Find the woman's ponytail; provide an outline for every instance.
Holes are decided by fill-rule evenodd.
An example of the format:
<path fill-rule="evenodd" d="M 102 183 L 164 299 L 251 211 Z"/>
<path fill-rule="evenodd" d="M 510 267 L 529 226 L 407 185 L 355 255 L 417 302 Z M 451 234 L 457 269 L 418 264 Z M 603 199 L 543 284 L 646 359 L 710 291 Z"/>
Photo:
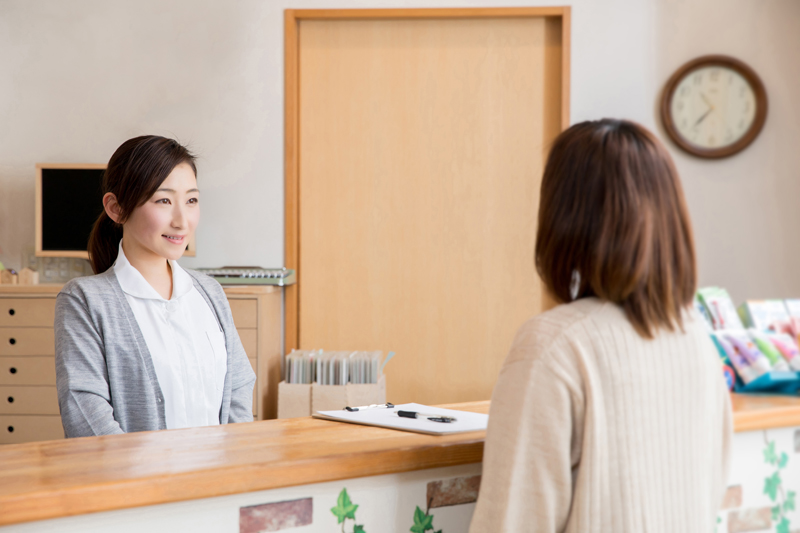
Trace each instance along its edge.
<path fill-rule="evenodd" d="M 122 225 L 116 223 L 103 211 L 95 223 L 91 232 L 89 239 L 88 249 L 91 266 L 95 274 L 99 274 L 109 269 L 114 263 L 118 255 L 118 251 L 119 243 L 123 235 Z"/>
<path fill-rule="evenodd" d="M 113 265 L 119 253 L 119 243 L 123 236 L 123 225 L 136 207 L 143 205 L 154 194 L 161 184 L 178 164 L 184 163 L 189 164 L 196 176 L 195 157 L 190 151 L 175 140 L 157 136 L 149 135 L 128 139 L 117 149 L 110 159 L 102 179 L 102 194 L 113 193 L 119 210 L 118 223 L 114 222 L 104 210 L 95 223 L 89 238 L 88 250 L 91 264 L 95 274 L 103 273 Z"/>

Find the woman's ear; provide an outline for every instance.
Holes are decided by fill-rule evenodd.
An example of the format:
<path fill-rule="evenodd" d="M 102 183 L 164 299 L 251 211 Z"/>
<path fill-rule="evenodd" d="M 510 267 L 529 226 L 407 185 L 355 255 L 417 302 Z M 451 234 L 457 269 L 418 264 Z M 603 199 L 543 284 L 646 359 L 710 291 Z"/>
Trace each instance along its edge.
<path fill-rule="evenodd" d="M 120 223 L 121 215 L 121 209 L 114 194 L 109 192 L 103 196 L 103 203 L 104 209 L 107 215 L 116 223 Z"/>

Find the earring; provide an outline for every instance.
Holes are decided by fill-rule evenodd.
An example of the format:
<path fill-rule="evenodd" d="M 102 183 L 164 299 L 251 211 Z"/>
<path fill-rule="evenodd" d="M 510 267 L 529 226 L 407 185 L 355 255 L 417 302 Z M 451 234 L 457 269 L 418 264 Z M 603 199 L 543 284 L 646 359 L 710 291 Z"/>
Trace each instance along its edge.
<path fill-rule="evenodd" d="M 576 270 L 572 270 L 572 276 L 570 286 L 570 295 L 573 302 L 577 297 L 579 293 L 581 281 L 581 277 L 579 272 Z"/>

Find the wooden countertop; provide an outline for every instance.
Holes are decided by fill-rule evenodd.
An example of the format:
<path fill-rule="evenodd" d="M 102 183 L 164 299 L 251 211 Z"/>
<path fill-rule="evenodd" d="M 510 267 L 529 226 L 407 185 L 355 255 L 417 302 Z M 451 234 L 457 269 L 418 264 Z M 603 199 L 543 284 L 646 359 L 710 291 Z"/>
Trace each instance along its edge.
<path fill-rule="evenodd" d="M 439 437 L 304 418 L 162 432 L 146 432 L 123 435 L 1 446 L 0 451 L 0 525 L 89 513 L 337 480 L 481 462 L 485 431 Z M 739 395 L 732 396 L 736 432 L 800 425 L 800 397 Z M 446 406 L 451 408 L 488 413 L 489 401 Z"/>
<path fill-rule="evenodd" d="M 433 436 L 313 419 L 308 417 L 192 429 L 139 433 L 2 446 L 0 450 L 0 525 L 149 505 L 345 479 L 481 462 L 485 431 L 445 436 Z M 488 413 L 489 401 L 446 406 L 475 412 Z"/>
<path fill-rule="evenodd" d="M 734 428 L 736 432 L 742 432 L 775 428 L 800 426 L 800 396 L 743 394 L 732 394 L 731 398 L 734 415 Z"/>

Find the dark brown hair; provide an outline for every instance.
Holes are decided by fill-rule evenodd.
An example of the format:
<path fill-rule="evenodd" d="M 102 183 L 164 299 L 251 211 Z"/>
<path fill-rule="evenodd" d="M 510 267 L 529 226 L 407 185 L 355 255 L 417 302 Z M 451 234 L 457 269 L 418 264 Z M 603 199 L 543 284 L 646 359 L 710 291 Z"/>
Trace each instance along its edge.
<path fill-rule="evenodd" d="M 671 158 L 659 141 L 642 126 L 629 121 L 604 119 L 574 125 L 562 133 L 555 141 L 548 158 L 542 179 L 535 257 L 537 269 L 546 286 L 560 303 L 591 296 L 619 304 L 638 333 L 646 338 L 653 338 L 659 327 L 673 331 L 676 326 L 682 329 L 682 311 L 692 303 L 697 281 L 693 235 L 681 185 Z"/>
<path fill-rule="evenodd" d="M 124 142 L 112 155 L 102 178 L 102 194 L 113 193 L 120 207 L 121 215 L 119 223 L 115 223 L 104 211 L 96 221 L 90 234 L 88 250 L 91 264 L 95 274 L 102 273 L 112 266 L 117 257 L 119 242 L 122 237 L 122 226 L 136 207 L 143 205 L 155 192 L 176 166 L 182 163 L 188 163 L 196 175 L 195 157 L 188 149 L 172 139 L 152 135 L 133 138 Z"/>

